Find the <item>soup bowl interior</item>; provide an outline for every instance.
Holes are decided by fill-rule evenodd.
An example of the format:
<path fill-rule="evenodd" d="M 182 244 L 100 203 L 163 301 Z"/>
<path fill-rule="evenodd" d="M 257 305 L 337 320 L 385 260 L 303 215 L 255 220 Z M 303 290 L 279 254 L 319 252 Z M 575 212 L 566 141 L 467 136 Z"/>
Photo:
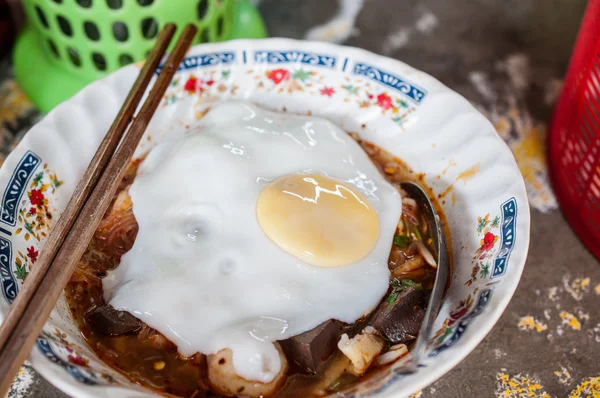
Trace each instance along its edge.
<path fill-rule="evenodd" d="M 486 335 L 501 315 L 517 286 L 526 258 L 529 242 L 529 209 L 523 181 L 512 155 L 489 122 L 463 98 L 433 78 L 405 64 L 358 49 L 328 44 L 279 39 L 254 40 L 195 46 L 187 54 L 135 154 L 139 158 L 161 141 L 194 125 L 213 104 L 231 98 L 245 100 L 274 111 L 322 116 L 393 154 L 410 166 L 415 176 L 429 187 L 445 214 L 452 244 L 451 248 L 454 267 L 449 287 L 419 370 L 413 375 L 401 375 L 395 365 L 378 370 L 347 392 L 348 396 L 401 397 L 415 392 L 437 379 L 461 361 Z M 1 278 L 0 320 L 4 316 L 35 263 L 47 237 L 124 100 L 139 71 L 139 65 L 130 65 L 89 86 L 54 110 L 30 130 L 7 159 L 0 171 L 0 189 L 3 193 L 0 220 L 0 271 Z M 65 300 L 61 298 L 48 321 L 31 354 L 32 365 L 53 384 L 74 397 L 137 397 L 155 395 L 107 366 L 88 348 L 73 320 Z"/>

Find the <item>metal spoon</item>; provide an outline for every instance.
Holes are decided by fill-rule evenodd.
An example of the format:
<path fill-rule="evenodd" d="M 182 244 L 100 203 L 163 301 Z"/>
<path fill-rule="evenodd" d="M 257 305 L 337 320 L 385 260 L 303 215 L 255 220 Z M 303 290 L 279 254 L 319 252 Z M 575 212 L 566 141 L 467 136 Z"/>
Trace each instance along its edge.
<path fill-rule="evenodd" d="M 433 324 L 436 319 L 442 303 L 443 296 L 449 275 L 449 265 L 447 248 L 440 219 L 436 213 L 426 193 L 421 187 L 414 183 L 410 182 L 405 182 L 400 184 L 403 189 L 416 201 L 421 213 L 425 215 L 425 220 L 433 242 L 431 246 L 436 251 L 437 271 L 433 289 L 430 296 L 428 305 L 422 325 L 416 342 L 411 352 L 412 360 L 405 363 L 403 367 L 398 370 L 401 373 L 412 373 L 416 372 L 421 358 L 424 354 L 432 331 Z"/>

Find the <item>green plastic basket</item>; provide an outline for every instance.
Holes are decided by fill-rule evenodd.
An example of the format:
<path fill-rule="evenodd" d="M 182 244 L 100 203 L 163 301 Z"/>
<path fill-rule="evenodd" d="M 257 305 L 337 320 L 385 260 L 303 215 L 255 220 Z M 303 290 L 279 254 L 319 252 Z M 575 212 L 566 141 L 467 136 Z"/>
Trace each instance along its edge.
<path fill-rule="evenodd" d="M 189 23 L 194 23 L 199 28 L 196 43 L 223 41 L 238 38 L 261 38 L 266 36 L 266 31 L 259 13 L 247 0 L 22 0 L 29 22 L 17 40 L 13 55 L 13 61 L 17 80 L 26 94 L 42 112 L 47 112 L 59 103 L 67 99 L 91 82 L 127 64 L 143 60 L 151 49 L 159 30 L 168 22 L 174 22 L 179 29 Z"/>

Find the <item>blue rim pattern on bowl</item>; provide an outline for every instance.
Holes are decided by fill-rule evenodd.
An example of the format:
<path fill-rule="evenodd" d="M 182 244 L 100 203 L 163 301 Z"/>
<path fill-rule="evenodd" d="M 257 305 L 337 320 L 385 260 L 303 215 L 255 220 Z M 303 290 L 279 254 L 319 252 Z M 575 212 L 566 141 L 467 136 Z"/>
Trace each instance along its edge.
<path fill-rule="evenodd" d="M 387 60 L 361 50 L 347 48 L 348 54 L 340 55 L 346 49 L 337 46 L 281 40 L 252 41 L 239 41 L 237 50 L 228 50 L 226 44 L 195 48 L 179 67 L 177 76 L 162 101 L 165 108 L 188 100 L 187 96 L 216 91 L 215 87 L 230 96 L 235 96 L 235 84 L 230 77 L 227 67 L 253 67 L 247 71 L 256 83 L 255 91 L 263 90 L 271 94 L 299 92 L 327 100 L 338 95 L 344 95 L 338 101 L 360 105 L 361 109 L 373 109 L 404 131 L 414 124 L 416 109 L 431 95 L 449 90 L 438 84 L 431 89 L 433 79 L 396 61 Z M 463 284 L 468 287 L 477 287 L 453 310 L 447 307 L 448 316 L 440 321 L 438 333 L 431 341 L 429 357 L 434 359 L 460 341 L 469 327 L 486 309 L 492 301 L 493 291 L 507 273 L 512 252 L 517 242 L 517 229 L 521 228 L 526 234 L 521 244 L 527 247 L 529 213 L 522 186 L 518 186 L 519 198 L 512 195 L 500 205 L 500 216 L 490 220 L 488 214 L 477 219 L 477 236 L 482 238 L 473 258 L 472 278 Z M 9 304 L 16 296 L 20 282 L 17 273 L 34 264 L 40 245 L 28 247 L 27 254 L 13 252 L 12 241 L 19 230 L 27 231 L 27 222 L 19 215 L 34 216 L 36 206 L 31 198 L 38 202 L 40 193 L 32 193 L 45 185 L 57 190 L 60 185 L 58 177 L 46 168 L 46 160 L 30 148 L 18 159 L 6 163 L 15 165 L 2 196 L 0 219 L 0 270 L 2 293 Z M 61 367 L 76 380 L 87 385 L 103 384 L 111 378 L 89 370 L 87 364 L 73 363 L 58 352 L 58 344 L 54 338 L 46 334 L 39 338 L 36 345 L 43 356 Z M 351 396 L 369 396 L 388 392 L 401 376 L 392 370 L 384 378 Z M 332 71 L 344 77 L 336 87 L 320 71 Z M 273 44 L 298 50 L 268 49 L 261 43 Z M 501 298 L 498 307 L 505 306 L 512 293 L 509 287 L 509 296 Z M 203 69 L 210 70 L 208 77 L 198 77 Z M 524 257 L 522 252 L 516 262 L 522 268 Z M 221 71 L 221 80 L 206 80 L 215 76 Z M 404 73 L 388 72 L 399 69 L 398 65 L 404 67 Z M 202 51 L 206 47 L 216 47 L 215 51 Z M 311 45 L 317 47 L 316 52 L 305 48 Z M 16 262 L 17 256 L 25 261 L 25 265 Z M 51 194 L 47 194 L 47 205 L 52 202 Z M 364 62 L 367 56 L 374 58 L 373 62 Z M 525 205 L 525 213 L 521 215 L 520 207 Z M 463 283 L 459 280 L 453 280 L 453 285 Z M 517 214 L 521 220 L 521 225 L 517 225 Z M 468 344 L 472 350 L 477 342 Z M 249 42 L 254 49 L 246 49 Z M 520 275 L 520 268 L 513 275 Z M 483 335 L 471 340 L 480 340 Z"/>

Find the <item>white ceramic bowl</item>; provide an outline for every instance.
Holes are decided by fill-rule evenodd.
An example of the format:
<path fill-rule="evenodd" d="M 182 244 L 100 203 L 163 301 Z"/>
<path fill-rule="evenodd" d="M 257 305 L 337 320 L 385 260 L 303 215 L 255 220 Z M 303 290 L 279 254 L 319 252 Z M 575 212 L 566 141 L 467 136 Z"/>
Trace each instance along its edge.
<path fill-rule="evenodd" d="M 404 397 L 428 385 L 458 364 L 484 338 L 503 312 L 517 286 L 525 262 L 529 241 L 530 214 L 523 180 L 511 153 L 489 122 L 463 98 L 433 78 L 403 63 L 359 49 L 321 43 L 278 39 L 267 39 L 196 46 L 189 51 L 136 153 L 141 154 L 173 131 L 186 128 L 197 120 L 209 104 L 228 98 L 243 98 L 270 109 L 323 116 L 391 152 L 409 164 L 437 194 L 447 216 L 452 236 L 455 269 L 449 290 L 438 318 L 427 356 L 417 374 L 409 376 L 397 375 L 393 368 L 380 373 L 355 389 L 351 396 Z M 0 269 L 1 281 L 0 318 L 5 314 L 28 270 L 32 267 L 50 229 L 61 212 L 123 101 L 140 68 L 132 64 L 92 84 L 54 110 L 31 130 L 7 159 L 0 171 L 1 212 L 0 217 Z M 31 355 L 32 365 L 53 384 L 74 397 L 139 397 L 152 395 L 101 363 L 86 346 L 73 323 L 63 299 L 55 309 Z"/>

